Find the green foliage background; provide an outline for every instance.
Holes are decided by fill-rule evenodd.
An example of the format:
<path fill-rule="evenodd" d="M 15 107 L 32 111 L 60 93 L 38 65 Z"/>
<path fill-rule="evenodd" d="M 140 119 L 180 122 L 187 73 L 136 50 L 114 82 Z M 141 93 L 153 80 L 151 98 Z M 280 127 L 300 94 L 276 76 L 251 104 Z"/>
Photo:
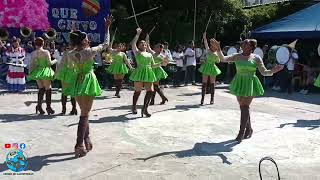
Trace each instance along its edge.
<path fill-rule="evenodd" d="M 208 28 L 208 37 L 212 37 L 216 34 L 217 39 L 221 40 L 223 44 L 233 44 L 239 40 L 240 34 L 243 30 L 245 24 L 251 30 L 268 23 L 286 16 L 308 6 L 306 3 L 289 2 L 269 5 L 248 9 L 243 9 L 243 4 L 241 0 L 197 0 L 196 44 L 200 45 L 202 35 L 210 15 L 212 12 L 212 20 Z M 138 20 L 141 27 L 145 33 L 151 30 L 151 29 L 157 22 L 159 24 L 151 36 L 151 43 L 168 41 L 172 47 L 179 43 L 185 43 L 193 39 L 194 0 L 133 0 L 136 11 L 138 13 L 161 5 L 162 7 L 154 11 L 138 16 Z M 112 12 L 116 19 L 112 29 L 118 28 L 118 32 L 116 37 L 116 41 L 126 42 L 130 42 L 134 35 L 136 27 L 134 18 L 127 20 L 123 18 L 133 15 L 130 0 L 114 0 L 112 3 Z M 141 36 L 144 38 L 145 34 Z"/>

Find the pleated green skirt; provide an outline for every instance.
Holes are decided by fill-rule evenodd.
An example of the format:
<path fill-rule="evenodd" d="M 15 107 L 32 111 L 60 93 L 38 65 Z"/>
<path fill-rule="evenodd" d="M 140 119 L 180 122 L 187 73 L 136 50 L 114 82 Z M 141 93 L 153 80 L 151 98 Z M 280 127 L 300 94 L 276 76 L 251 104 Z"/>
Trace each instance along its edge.
<path fill-rule="evenodd" d="M 90 72 L 85 74 L 81 73 L 76 75 L 75 80 L 71 85 L 70 87 L 66 88 L 66 93 L 69 94 L 74 97 L 79 96 L 100 96 L 102 93 L 99 83 L 93 71 Z"/>
<path fill-rule="evenodd" d="M 219 68 L 214 64 L 215 65 L 205 63 L 203 64 L 202 64 L 198 71 L 202 73 L 204 75 L 212 76 L 216 76 L 220 74 L 221 74 L 221 72 Z"/>
<path fill-rule="evenodd" d="M 107 68 L 107 72 L 111 73 L 112 74 L 128 74 L 128 69 L 126 65 L 127 64 L 121 63 L 113 63 Z"/>
<path fill-rule="evenodd" d="M 30 80 L 54 80 L 55 78 L 54 72 L 50 67 L 46 67 L 44 68 L 37 68 L 33 70 L 32 71 L 28 76 L 27 79 Z"/>
<path fill-rule="evenodd" d="M 164 71 L 162 67 L 156 67 L 158 68 L 154 68 L 153 71 L 156 77 L 156 81 L 160 81 L 162 79 L 166 79 L 168 76 L 168 74 Z"/>
<path fill-rule="evenodd" d="M 153 70 L 151 67 L 140 67 L 136 69 L 134 69 L 129 78 L 131 81 L 138 82 L 156 82 L 157 80 L 157 79 Z"/>
<path fill-rule="evenodd" d="M 258 96 L 262 96 L 264 94 L 264 90 L 262 85 L 260 81 L 256 75 L 244 75 L 236 74 L 230 85 L 229 90 L 230 88 L 230 92 L 236 96 L 248 97 L 250 96 L 254 97 Z"/>

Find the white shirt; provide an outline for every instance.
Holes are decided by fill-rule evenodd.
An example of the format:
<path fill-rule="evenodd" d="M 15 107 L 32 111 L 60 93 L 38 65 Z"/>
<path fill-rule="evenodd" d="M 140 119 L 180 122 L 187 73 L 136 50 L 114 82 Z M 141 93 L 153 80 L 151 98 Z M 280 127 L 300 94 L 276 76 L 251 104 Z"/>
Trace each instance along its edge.
<path fill-rule="evenodd" d="M 25 64 L 28 66 L 26 67 L 28 70 L 31 64 L 31 53 L 26 53 L 25 55 L 24 64 Z"/>
<path fill-rule="evenodd" d="M 57 61 L 58 65 L 60 63 L 63 55 L 63 52 L 61 53 L 57 50 L 56 49 L 53 55 L 53 56 Z"/>
<path fill-rule="evenodd" d="M 179 53 L 180 52 L 173 52 L 173 60 L 176 61 L 176 65 L 179 67 L 183 67 L 183 62 L 184 56 L 183 52 Z"/>
<path fill-rule="evenodd" d="M 187 48 L 184 55 L 188 55 L 187 56 L 186 60 L 187 58 L 186 66 L 196 66 L 196 64 L 195 51 L 191 48 Z M 188 56 L 192 56 L 193 57 L 188 57 Z"/>
<path fill-rule="evenodd" d="M 295 52 L 294 51 L 291 55 L 291 56 L 287 64 L 287 68 L 289 71 L 293 71 L 294 69 L 295 61 L 299 58 L 297 53 Z"/>
<path fill-rule="evenodd" d="M 165 56 L 167 57 L 169 62 L 172 62 L 173 60 L 173 58 L 171 53 L 169 49 L 165 49 L 164 52 Z"/>

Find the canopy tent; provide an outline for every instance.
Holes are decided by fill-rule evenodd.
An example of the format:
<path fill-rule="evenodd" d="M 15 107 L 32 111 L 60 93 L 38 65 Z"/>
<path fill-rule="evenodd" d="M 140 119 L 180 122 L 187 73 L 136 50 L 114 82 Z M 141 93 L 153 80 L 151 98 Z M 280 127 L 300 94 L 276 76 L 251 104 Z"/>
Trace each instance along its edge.
<path fill-rule="evenodd" d="M 314 5 L 302 10 L 295 13 L 279 20 L 258 28 L 251 32 L 251 37 L 258 39 L 320 39 L 320 3 Z"/>

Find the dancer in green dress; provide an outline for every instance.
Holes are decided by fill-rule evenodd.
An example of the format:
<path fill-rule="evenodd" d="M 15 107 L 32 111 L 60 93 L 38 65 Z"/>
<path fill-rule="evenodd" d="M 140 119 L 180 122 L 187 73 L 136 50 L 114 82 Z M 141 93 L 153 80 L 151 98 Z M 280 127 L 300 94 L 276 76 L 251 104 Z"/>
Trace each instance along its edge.
<path fill-rule="evenodd" d="M 70 34 L 69 50 L 64 51 L 63 56 L 60 63 L 58 65 L 55 73 L 56 75 L 56 79 L 57 79 L 61 81 L 62 89 L 61 100 L 62 106 L 62 110 L 61 115 L 65 115 L 66 114 L 66 110 L 67 96 L 71 95 L 70 89 L 70 85 L 75 81 L 74 77 L 76 72 L 71 68 L 71 65 L 67 58 L 69 51 L 70 51 L 74 49 L 74 45 L 73 44 L 76 38 L 78 37 L 71 33 Z M 71 99 L 72 109 L 69 114 L 72 115 L 77 115 L 76 101 L 74 97 L 71 96 Z"/>
<path fill-rule="evenodd" d="M 152 54 L 147 52 L 147 45 L 146 41 L 141 40 L 138 44 L 138 48 L 137 46 L 137 42 L 142 31 L 142 29 L 138 28 L 136 29 L 137 33 L 132 42 L 132 49 L 134 53 L 136 60 L 137 64 L 137 68 L 133 71 L 129 78 L 130 78 L 130 80 L 134 82 L 135 91 L 133 96 L 133 100 L 132 113 L 137 115 L 136 104 L 141 93 L 142 88 L 145 87 L 147 91 L 147 92 L 144 99 L 144 103 L 143 107 L 141 111 L 141 114 L 142 118 L 145 114 L 148 118 L 152 115 L 148 113 L 148 108 L 151 98 L 153 94 L 153 83 L 157 81 L 155 74 L 152 68 L 160 67 L 162 65 L 166 65 L 166 63 L 165 62 L 156 64 L 154 61 Z"/>
<path fill-rule="evenodd" d="M 254 97 L 263 95 L 264 91 L 262 86 L 258 78 L 255 74 L 257 68 L 262 75 L 267 76 L 271 76 L 276 73 L 283 69 L 283 65 L 277 65 L 270 70 L 266 69 L 261 58 L 253 53 L 253 52 L 257 45 L 257 41 L 254 39 L 248 39 L 244 40 L 241 44 L 241 48 L 243 52 L 240 54 L 236 54 L 229 56 L 224 56 L 221 50 L 220 43 L 213 38 L 212 44 L 218 51 L 218 55 L 222 63 L 223 62 L 234 62 L 236 66 L 237 72 L 235 76 L 230 85 L 230 92 L 236 96 L 241 109 L 240 129 L 236 139 L 239 143 L 245 138 L 251 138 L 253 131 L 251 126 L 251 122 L 249 110 L 250 105 Z"/>
<path fill-rule="evenodd" d="M 119 98 L 120 98 L 120 94 L 119 94 L 122 87 L 122 84 L 124 76 L 129 73 L 127 66 L 131 69 L 133 68 L 128 60 L 126 55 L 122 50 L 124 46 L 124 45 L 120 43 L 116 43 L 112 45 L 114 49 L 110 49 L 110 50 L 112 54 L 112 64 L 108 67 L 107 71 L 112 74 L 113 74 L 116 88 L 116 92 L 115 96 Z"/>
<path fill-rule="evenodd" d="M 153 68 L 156 78 L 156 82 L 153 83 L 154 90 L 150 103 L 150 105 L 154 105 L 154 102 L 156 93 L 158 93 L 160 96 L 162 100 L 160 104 L 162 105 L 166 103 L 168 100 L 159 86 L 160 86 L 160 80 L 165 79 L 168 77 L 167 73 L 164 71 L 162 67 L 155 67 L 157 68 Z M 157 44 L 154 46 L 154 50 L 152 50 L 150 46 L 149 36 L 147 33 L 146 41 L 148 48 L 148 52 L 152 54 L 154 59 L 155 63 L 160 63 L 168 61 L 168 60 L 164 54 L 161 53 L 164 52 L 164 45 L 162 44 Z"/>
<path fill-rule="evenodd" d="M 44 97 L 44 93 L 46 96 L 46 103 L 47 107 L 46 110 L 48 114 L 48 115 L 56 113 L 55 112 L 51 107 L 51 97 L 52 93 L 51 86 L 51 82 L 54 78 L 54 72 L 51 68 L 51 64 L 52 65 L 57 62 L 55 61 L 51 61 L 50 52 L 47 50 L 43 50 L 44 41 L 41 37 L 37 37 L 35 41 L 36 50 L 32 52 L 31 57 L 31 65 L 29 69 L 29 74 L 28 79 L 31 80 L 36 80 L 39 89 L 38 94 L 38 99 L 36 108 L 36 112 L 37 114 L 39 110 L 39 114 L 43 115 L 45 113 L 43 109 L 42 108 L 42 102 Z"/>
<path fill-rule="evenodd" d="M 105 26 L 107 30 L 107 34 L 105 42 L 96 47 L 89 48 L 89 41 L 86 33 L 79 31 L 75 31 L 71 33 L 78 37 L 74 41 L 75 48 L 68 53 L 67 60 L 69 63 L 70 61 L 75 72 L 75 81 L 71 84 L 70 88 L 70 92 L 71 96 L 75 97 L 77 102 L 80 106 L 81 112 L 77 133 L 77 138 L 75 148 L 75 157 L 81 157 L 86 155 L 88 151 L 92 150 L 93 146 L 89 136 L 89 124 L 88 117 L 92 107 L 95 96 L 99 96 L 102 92 L 97 79 L 93 71 L 94 57 L 109 46 L 109 27 L 112 21 L 112 16 L 109 16 L 106 21 Z M 85 146 L 84 149 L 83 142 Z"/>
<path fill-rule="evenodd" d="M 211 95 L 210 104 L 214 104 L 214 103 L 215 83 L 217 74 L 218 75 L 222 73 L 221 72 L 220 69 L 215 64 L 220 62 L 219 58 L 217 54 L 217 49 L 213 46 L 211 44 L 212 41 L 210 39 L 210 47 L 207 42 L 206 31 L 203 35 L 204 44 L 207 51 L 207 58 L 203 63 L 199 69 L 199 73 L 200 71 L 202 74 L 202 90 L 201 105 L 203 105 L 207 87 L 209 85 L 206 83 L 210 82 L 209 88 L 210 86 L 210 91 Z"/>

